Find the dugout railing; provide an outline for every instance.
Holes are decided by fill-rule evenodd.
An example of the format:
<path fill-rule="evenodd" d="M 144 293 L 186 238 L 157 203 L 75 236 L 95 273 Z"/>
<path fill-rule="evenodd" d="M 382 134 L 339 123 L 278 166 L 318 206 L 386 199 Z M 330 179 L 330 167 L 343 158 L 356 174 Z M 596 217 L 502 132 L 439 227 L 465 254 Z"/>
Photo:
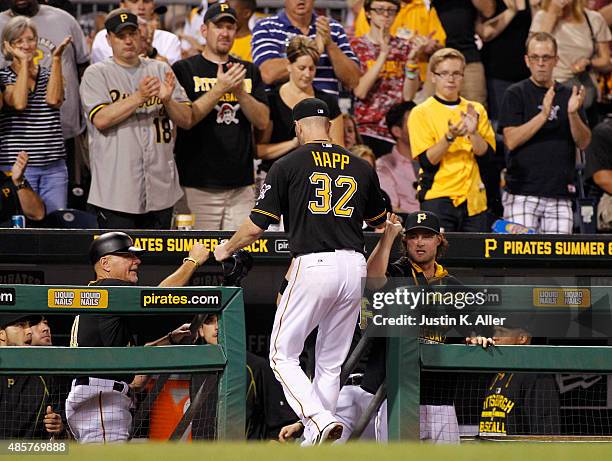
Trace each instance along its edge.
<path fill-rule="evenodd" d="M 13 375 L 53 375 L 124 374 L 129 373 L 152 374 L 220 372 L 216 413 L 216 434 L 218 439 L 242 440 L 245 435 L 246 353 L 243 294 L 241 288 L 221 287 L 160 288 L 152 287 L 103 287 L 0 285 L 0 312 L 14 312 L 51 316 L 55 314 L 162 315 L 173 315 L 219 313 L 218 345 L 184 345 L 149 347 L 0 347 L 0 374 Z M 199 304 L 194 305 L 194 296 L 204 296 L 195 301 Z M 178 327 L 172 323 L 169 328 Z"/>
<path fill-rule="evenodd" d="M 541 345 L 480 347 L 460 344 L 423 344 L 413 335 L 389 337 L 387 348 L 387 378 L 384 391 L 387 397 L 388 425 L 388 436 L 390 441 L 409 440 L 419 440 L 420 371 L 463 373 L 485 373 L 512 372 L 535 373 L 577 373 L 612 374 L 612 346 L 569 346 Z M 536 336 L 543 337 L 548 335 L 578 344 L 595 339 L 605 341 L 612 336 L 612 287 L 566 287 L 538 285 L 523 286 L 496 286 L 501 298 L 498 305 L 479 311 L 495 313 L 517 319 L 528 318 Z M 540 296 L 558 293 L 555 305 L 546 305 L 541 302 L 551 300 Z M 577 293 L 582 297 L 576 298 Z"/>

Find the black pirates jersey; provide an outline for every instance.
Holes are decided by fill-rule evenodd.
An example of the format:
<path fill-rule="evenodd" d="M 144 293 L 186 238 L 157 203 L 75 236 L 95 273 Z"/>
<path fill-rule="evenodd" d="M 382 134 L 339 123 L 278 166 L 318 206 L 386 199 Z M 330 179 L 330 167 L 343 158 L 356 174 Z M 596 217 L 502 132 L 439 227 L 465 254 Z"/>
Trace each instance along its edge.
<path fill-rule="evenodd" d="M 288 233 L 290 250 L 293 255 L 342 249 L 351 249 L 364 253 L 363 222 L 376 226 L 386 221 L 385 204 L 375 171 L 363 160 L 356 157 L 340 146 L 321 142 L 312 142 L 300 147 L 274 163 L 267 176 L 250 217 L 254 224 L 265 230 L 272 223 L 278 223 L 283 215 L 285 228 Z"/>

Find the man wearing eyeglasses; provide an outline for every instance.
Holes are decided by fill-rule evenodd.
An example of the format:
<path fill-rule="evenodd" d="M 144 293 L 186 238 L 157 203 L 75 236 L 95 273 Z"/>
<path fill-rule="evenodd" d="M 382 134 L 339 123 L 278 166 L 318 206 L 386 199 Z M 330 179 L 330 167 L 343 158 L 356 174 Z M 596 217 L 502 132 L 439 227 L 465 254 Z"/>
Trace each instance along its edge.
<path fill-rule="evenodd" d="M 525 62 L 531 73 L 530 77 L 511 86 L 505 91 L 498 129 L 503 136 L 509 155 L 507 161 L 506 190 L 503 194 L 504 218 L 535 229 L 540 233 L 571 234 L 573 226 L 573 216 L 570 198 L 573 191 L 573 182 L 575 166 L 575 148 L 585 149 L 591 141 L 591 134 L 583 107 L 585 92 L 584 87 L 570 89 L 554 82 L 553 70 L 558 61 L 556 40 L 551 34 L 539 32 L 530 36 L 526 44 L 527 53 Z"/>
<path fill-rule="evenodd" d="M 434 212 L 439 218 L 442 228 L 446 231 L 485 232 L 487 203 L 485 187 L 482 181 L 476 157 L 485 155 L 489 149 L 495 149 L 494 133 L 485 110 L 481 104 L 460 97 L 460 89 L 464 79 L 465 57 L 458 51 L 451 48 L 444 48 L 433 53 L 429 64 L 435 89 L 435 94 L 413 109 L 408 120 L 408 128 L 413 158 L 418 159 L 420 166 L 417 194 L 422 210 Z"/>

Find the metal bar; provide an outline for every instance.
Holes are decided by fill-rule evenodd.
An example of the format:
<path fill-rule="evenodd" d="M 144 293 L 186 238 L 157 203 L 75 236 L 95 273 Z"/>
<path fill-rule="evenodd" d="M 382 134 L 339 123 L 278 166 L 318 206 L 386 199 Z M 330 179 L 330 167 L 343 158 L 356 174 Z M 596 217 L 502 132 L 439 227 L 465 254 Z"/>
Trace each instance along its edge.
<path fill-rule="evenodd" d="M 482 347 L 458 345 L 433 345 L 421 344 L 420 349 L 420 358 L 423 369 L 432 370 L 477 371 L 497 371 L 502 370 L 518 372 L 546 372 L 551 373 L 558 372 L 609 373 L 612 369 L 612 347 L 602 346 L 497 346 L 484 349 Z"/>
<path fill-rule="evenodd" d="M 360 438 L 371 419 L 378 411 L 386 398 L 386 380 L 379 387 L 376 393 L 365 411 L 357 422 L 349 439 L 351 441 L 356 440 Z"/>
<path fill-rule="evenodd" d="M 0 374 L 9 373 L 13 375 L 46 374 L 53 375 L 122 374 L 134 373 L 141 374 L 153 374 L 174 372 L 219 371 L 223 370 L 227 363 L 226 357 L 220 345 L 188 345 L 186 346 L 137 347 L 80 347 L 76 348 L 56 347 L 0 347 Z"/>

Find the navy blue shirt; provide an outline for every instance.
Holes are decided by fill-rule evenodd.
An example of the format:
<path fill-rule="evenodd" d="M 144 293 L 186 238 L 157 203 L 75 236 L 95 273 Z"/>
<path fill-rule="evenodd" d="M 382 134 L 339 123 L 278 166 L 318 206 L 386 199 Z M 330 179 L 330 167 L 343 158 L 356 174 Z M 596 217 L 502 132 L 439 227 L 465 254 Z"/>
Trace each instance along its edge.
<path fill-rule="evenodd" d="M 557 83 L 551 112 L 547 121 L 533 137 L 523 144 L 517 147 L 509 153 L 506 181 L 508 190 L 511 194 L 553 198 L 567 198 L 571 196 L 575 171 L 575 144 L 571 134 L 567 108 L 571 93 L 570 89 Z M 548 88 L 539 87 L 529 78 L 509 86 L 504 95 L 498 128 L 498 133 L 503 134 L 503 128 L 520 126 L 529 121 L 541 111 L 542 102 Z M 584 122 L 587 116 L 582 107 L 578 113 Z"/>
<path fill-rule="evenodd" d="M 254 29 L 251 43 L 253 60 L 254 64 L 258 67 L 268 59 L 281 58 L 286 58 L 286 48 L 289 41 L 294 35 L 304 35 L 301 31 L 291 23 L 284 10 L 280 10 L 279 14 L 259 20 Z M 339 96 L 338 80 L 333 70 L 331 61 L 327 53 L 323 51 L 318 62 L 313 86 L 322 91 Z M 341 24 L 330 18 L 331 39 L 336 43 L 342 52 L 359 66 L 359 62 L 352 50 L 348 41 L 346 33 Z M 316 34 L 316 15 L 313 14 L 307 35 L 314 40 Z"/>

